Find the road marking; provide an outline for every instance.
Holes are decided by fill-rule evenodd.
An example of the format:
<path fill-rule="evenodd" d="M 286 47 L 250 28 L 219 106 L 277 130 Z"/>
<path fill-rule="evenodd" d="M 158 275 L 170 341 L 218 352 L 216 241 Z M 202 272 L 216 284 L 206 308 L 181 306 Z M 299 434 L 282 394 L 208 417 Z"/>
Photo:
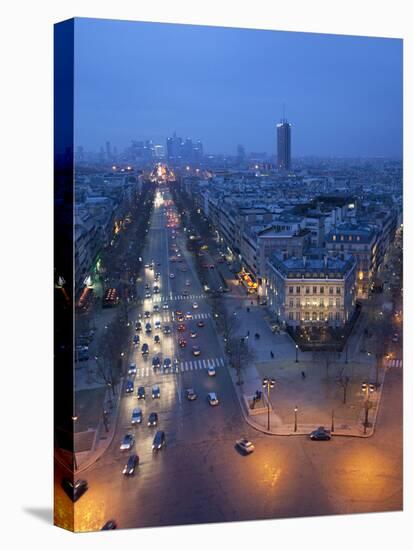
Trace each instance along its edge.
<path fill-rule="evenodd" d="M 224 366 L 225 362 L 224 364 L 224 360 L 222 357 L 220 358 L 219 359 L 221 366 Z"/>

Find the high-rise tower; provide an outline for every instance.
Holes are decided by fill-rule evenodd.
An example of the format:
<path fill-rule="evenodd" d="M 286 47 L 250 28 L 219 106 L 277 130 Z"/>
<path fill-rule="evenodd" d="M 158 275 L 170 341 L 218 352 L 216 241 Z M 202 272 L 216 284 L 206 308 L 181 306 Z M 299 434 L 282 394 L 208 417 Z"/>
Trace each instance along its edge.
<path fill-rule="evenodd" d="M 277 125 L 277 167 L 282 170 L 291 170 L 291 125 L 284 117 Z"/>

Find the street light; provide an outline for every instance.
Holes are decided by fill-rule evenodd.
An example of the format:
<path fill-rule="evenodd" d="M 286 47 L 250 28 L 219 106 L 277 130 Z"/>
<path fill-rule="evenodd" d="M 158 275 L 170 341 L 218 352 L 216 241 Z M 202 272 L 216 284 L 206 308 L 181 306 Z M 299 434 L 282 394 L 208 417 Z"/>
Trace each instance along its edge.
<path fill-rule="evenodd" d="M 270 389 L 274 388 L 276 381 L 274 378 L 263 378 L 262 383 L 262 387 L 267 390 L 267 398 L 268 416 L 268 420 L 267 424 L 268 428 L 267 428 L 269 432 L 270 430 Z"/>
<path fill-rule="evenodd" d="M 297 363 L 299 362 L 298 357 L 298 351 L 299 347 L 296 343 L 295 349 L 296 347 L 296 355 L 295 362 Z"/>
<path fill-rule="evenodd" d="M 294 409 L 295 417 L 294 428 L 294 432 L 297 432 L 297 418 L 298 408 L 296 405 Z"/>
<path fill-rule="evenodd" d="M 362 392 L 366 394 L 366 399 L 364 405 L 365 411 L 364 430 L 364 434 L 366 434 L 368 423 L 368 419 L 369 411 L 372 406 L 372 404 L 370 401 L 370 393 L 374 392 L 374 385 L 370 383 L 363 383 L 362 386 Z"/>

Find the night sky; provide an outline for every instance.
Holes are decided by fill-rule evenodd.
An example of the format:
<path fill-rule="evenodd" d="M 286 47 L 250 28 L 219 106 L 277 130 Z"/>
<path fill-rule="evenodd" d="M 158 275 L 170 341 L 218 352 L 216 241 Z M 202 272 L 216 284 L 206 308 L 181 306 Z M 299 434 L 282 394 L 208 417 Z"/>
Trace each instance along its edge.
<path fill-rule="evenodd" d="M 293 126 L 292 139 L 293 156 L 402 156 L 402 40 L 209 27 L 86 19 L 75 19 L 75 122 L 76 145 L 82 145 L 88 150 L 97 150 L 108 140 L 120 150 L 132 141 L 150 139 L 165 146 L 165 139 L 175 131 L 179 136 L 202 140 L 205 152 L 235 154 L 237 145 L 243 144 L 247 152 L 266 152 L 273 155 L 275 148 L 275 125 L 282 116 L 285 103 L 286 116 Z"/>

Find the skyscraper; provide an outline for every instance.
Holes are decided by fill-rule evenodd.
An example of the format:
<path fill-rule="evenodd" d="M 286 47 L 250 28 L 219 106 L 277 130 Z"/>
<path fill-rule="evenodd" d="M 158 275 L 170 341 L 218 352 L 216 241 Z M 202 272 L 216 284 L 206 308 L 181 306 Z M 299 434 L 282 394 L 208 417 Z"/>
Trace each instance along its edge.
<path fill-rule="evenodd" d="M 282 170 L 291 170 L 291 125 L 284 117 L 277 125 L 277 167 Z"/>

